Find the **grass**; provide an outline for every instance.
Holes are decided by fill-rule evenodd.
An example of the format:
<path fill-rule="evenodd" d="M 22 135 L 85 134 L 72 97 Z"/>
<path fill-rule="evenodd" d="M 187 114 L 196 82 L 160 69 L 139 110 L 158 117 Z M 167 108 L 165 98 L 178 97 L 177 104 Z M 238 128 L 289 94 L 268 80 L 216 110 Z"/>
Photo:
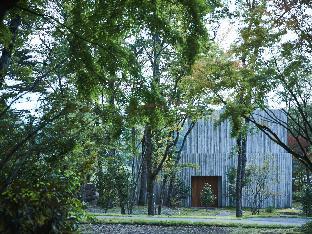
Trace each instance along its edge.
<path fill-rule="evenodd" d="M 177 208 L 173 209 L 164 207 L 163 210 L 162 215 L 156 215 L 156 217 L 168 217 L 201 218 L 228 218 L 230 219 L 235 218 L 235 208 L 228 207 L 224 208 L 210 209 L 208 210 L 200 208 Z M 248 218 L 255 217 L 259 218 L 263 217 L 300 217 L 301 213 L 300 209 L 273 209 L 270 213 L 263 209 L 260 210 L 260 214 L 256 215 L 252 215 L 251 211 L 247 208 L 248 209 L 244 209 L 243 218 Z M 120 215 L 120 209 L 117 208 L 109 209 L 107 213 L 105 213 L 101 210 L 92 211 L 91 214 L 104 216 L 126 216 L 147 215 L 147 211 L 146 207 L 140 206 L 135 207 L 133 214 L 129 215 Z"/>
<path fill-rule="evenodd" d="M 154 215 L 153 218 L 169 218 L 167 217 L 174 218 L 181 218 L 200 219 L 217 219 L 215 220 L 222 219 L 227 219 L 231 220 L 232 219 L 236 219 L 240 220 L 244 218 L 237 218 L 234 216 L 196 216 L 188 216 L 170 215 Z M 149 217 L 147 218 L 151 218 L 151 216 L 145 215 L 124 215 L 118 214 L 100 213 L 89 213 L 89 215 L 99 216 L 103 216 L 120 217 L 133 217 L 137 218 L 139 217 L 143 219 Z"/>
<path fill-rule="evenodd" d="M 89 209 L 89 213 L 92 218 L 88 221 L 82 222 L 87 225 L 102 224 L 113 224 L 136 225 L 176 226 L 194 226 L 231 228 L 231 233 L 244 233 L 248 234 L 257 233 L 301 233 L 299 228 L 297 226 L 291 225 L 286 226 L 277 224 L 266 224 L 234 223 L 230 221 L 234 219 L 238 220 L 242 220 L 246 218 L 277 217 L 302 217 L 299 207 L 295 209 L 273 209 L 272 212 L 268 212 L 264 209 L 260 210 L 260 215 L 252 215 L 250 209 L 244 209 L 243 218 L 235 218 L 235 208 L 228 207 L 224 208 L 211 209 L 207 210 L 202 208 L 175 208 L 175 209 L 163 207 L 162 211 L 162 215 L 155 215 L 155 220 L 147 219 L 151 217 L 147 215 L 147 207 L 139 206 L 133 208 L 133 214 L 129 215 L 120 215 L 120 208 L 109 209 L 107 213 L 104 213 L 102 209 L 94 206 L 94 209 Z M 157 220 L 157 217 L 162 218 L 170 217 L 173 218 L 203 218 L 216 219 L 209 222 L 194 222 L 186 220 Z M 112 216 L 111 218 L 99 219 L 95 216 Z M 126 219 L 120 219 L 120 217 L 130 217 Z"/>
<path fill-rule="evenodd" d="M 212 227 L 216 227 L 247 228 L 254 228 L 259 229 L 263 228 L 268 229 L 274 229 L 293 230 L 297 230 L 298 227 L 289 225 L 290 226 L 286 226 L 274 224 L 269 224 L 265 225 L 259 224 L 247 224 L 239 223 L 221 222 L 219 221 L 206 223 L 208 222 L 196 222 L 181 220 L 147 220 L 143 218 L 144 219 L 125 219 L 111 218 L 109 219 L 96 219 L 91 223 L 94 224 L 120 224 L 141 225 L 145 225 L 168 226 L 199 226 Z M 81 222 L 84 223 L 90 223 L 88 222 Z"/>
<path fill-rule="evenodd" d="M 150 216 L 146 215 L 147 208 L 141 206 L 133 208 L 134 214 L 128 215 L 120 215 L 120 208 L 109 209 L 107 213 L 105 213 L 100 209 L 89 214 L 94 218 L 90 221 L 84 223 L 89 225 L 98 224 L 113 224 L 136 225 L 145 225 L 168 226 L 182 226 L 211 227 L 230 228 L 230 233 L 244 233 L 248 234 L 259 233 L 301 233 L 299 227 L 292 225 L 266 224 L 234 223 L 230 221 L 234 219 L 238 220 L 242 220 L 246 218 L 274 217 L 300 217 L 300 209 L 273 209 L 271 213 L 268 212 L 264 209 L 261 210 L 259 215 L 252 215 L 250 209 L 244 209 L 244 213 L 242 218 L 235 218 L 235 208 L 230 207 L 213 209 L 207 211 L 201 208 L 180 208 L 172 209 L 163 207 L 163 215 L 155 215 L 155 220 L 149 220 Z M 164 218 L 168 217 L 177 218 L 205 218 L 216 219 L 209 222 L 195 222 L 184 220 L 157 220 L 157 217 Z M 95 216 L 112 216 L 112 218 L 99 219 Z M 120 217 L 131 217 L 126 219 L 120 219 Z M 228 215 L 221 217 L 220 213 Z"/>

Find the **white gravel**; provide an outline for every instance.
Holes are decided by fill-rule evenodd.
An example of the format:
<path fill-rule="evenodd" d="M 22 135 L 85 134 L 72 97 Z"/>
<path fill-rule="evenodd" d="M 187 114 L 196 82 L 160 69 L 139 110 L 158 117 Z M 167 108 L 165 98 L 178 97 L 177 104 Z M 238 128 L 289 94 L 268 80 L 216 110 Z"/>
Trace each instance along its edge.
<path fill-rule="evenodd" d="M 171 226 L 163 226 L 141 225 L 134 225 L 112 224 L 93 224 L 88 225 L 82 225 L 80 229 L 81 233 L 88 234 L 94 233 L 117 234 L 133 234 L 131 233 L 139 234 L 146 234 L 144 233 L 153 234 L 170 234 L 174 233 L 178 234 L 207 234 L 211 233 L 222 234 L 232 233 L 230 228 L 212 227 L 203 227 L 185 226 L 181 227 Z"/>

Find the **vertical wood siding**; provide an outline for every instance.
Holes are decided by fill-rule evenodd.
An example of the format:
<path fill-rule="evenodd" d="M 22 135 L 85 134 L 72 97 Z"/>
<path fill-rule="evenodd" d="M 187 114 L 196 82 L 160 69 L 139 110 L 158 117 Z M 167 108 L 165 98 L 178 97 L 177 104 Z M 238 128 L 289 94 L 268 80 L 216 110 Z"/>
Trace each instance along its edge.
<path fill-rule="evenodd" d="M 220 112 L 216 112 L 208 119 L 199 121 L 194 127 L 187 139 L 183 152 L 181 160 L 181 164 L 192 163 L 195 167 L 184 168 L 181 173 L 181 177 L 191 189 L 191 176 L 222 176 L 222 206 L 229 206 L 229 196 L 227 174 L 230 168 L 236 167 L 237 162 L 237 158 L 234 152 L 236 143 L 235 139 L 231 138 L 231 126 L 229 121 L 224 121 L 219 125 L 215 125 L 216 120 Z M 255 128 L 252 132 L 247 135 L 247 165 L 250 164 L 260 166 L 267 160 L 269 161 L 269 177 L 271 182 L 268 184 L 269 190 L 275 194 L 267 199 L 264 203 L 264 207 L 272 206 L 277 208 L 290 207 L 292 200 L 292 156 L 271 140 L 261 132 Z M 287 143 L 287 130 L 267 120 L 271 118 L 263 112 L 257 111 L 253 114 L 258 120 L 266 124 L 277 133 L 280 138 Z M 246 187 L 243 191 L 243 206 L 249 206 L 250 193 Z M 282 120 L 287 122 L 287 116 L 280 110 L 272 110 L 277 117 Z M 191 206 L 191 195 L 183 204 L 187 206 Z"/>

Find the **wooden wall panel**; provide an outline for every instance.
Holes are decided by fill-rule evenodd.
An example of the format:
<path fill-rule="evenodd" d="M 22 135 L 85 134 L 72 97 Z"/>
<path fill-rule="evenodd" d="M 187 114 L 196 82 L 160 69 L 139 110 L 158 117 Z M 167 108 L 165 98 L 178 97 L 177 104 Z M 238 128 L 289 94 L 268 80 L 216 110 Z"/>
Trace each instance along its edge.
<path fill-rule="evenodd" d="M 210 119 L 198 121 L 186 141 L 181 160 L 181 163 L 194 163 L 198 168 L 184 168 L 181 173 L 183 179 L 191 188 L 191 176 L 222 176 L 222 197 L 221 202 L 222 206 L 229 206 L 228 188 L 227 173 L 231 167 L 236 167 L 237 160 L 234 152 L 235 146 L 235 139 L 231 138 L 231 126 L 229 121 L 226 121 L 217 126 L 213 125 L 220 112 L 215 112 Z M 270 163 L 270 180 L 274 182 L 269 184 L 269 188 L 275 195 L 268 198 L 264 203 L 265 207 L 271 206 L 276 207 L 290 207 L 292 200 L 292 157 L 283 149 L 272 141 L 261 132 L 254 128 L 253 132 L 248 134 L 247 139 L 247 164 L 251 164 L 261 166 L 267 159 Z M 287 131 L 279 126 L 267 120 L 270 117 L 265 113 L 257 110 L 254 114 L 255 118 L 261 121 L 277 132 L 279 137 L 285 142 L 287 142 Z M 250 193 L 244 188 L 243 195 L 243 206 L 250 206 Z M 285 114 L 280 110 L 272 110 L 273 114 L 282 120 L 288 122 Z M 183 203 L 187 206 L 191 206 L 191 196 Z"/>

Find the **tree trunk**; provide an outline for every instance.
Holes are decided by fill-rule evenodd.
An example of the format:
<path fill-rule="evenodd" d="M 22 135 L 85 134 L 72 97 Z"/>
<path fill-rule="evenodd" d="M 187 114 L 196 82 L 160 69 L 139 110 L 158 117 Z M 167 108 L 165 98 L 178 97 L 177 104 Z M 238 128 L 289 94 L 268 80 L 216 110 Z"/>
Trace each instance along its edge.
<path fill-rule="evenodd" d="M 245 170 L 247 158 L 246 157 L 246 147 L 247 139 L 245 135 L 245 137 L 240 133 L 237 139 L 238 156 L 237 169 L 236 188 L 236 217 L 242 217 L 242 195 L 243 183 L 245 175 Z"/>
<path fill-rule="evenodd" d="M 180 149 L 176 152 L 176 156 L 174 166 L 173 172 L 170 176 L 169 178 L 169 182 L 167 194 L 165 205 L 169 207 L 173 206 L 172 205 L 171 202 L 171 198 L 173 193 L 174 185 L 174 183 L 176 179 L 177 173 L 176 169 L 178 166 L 182 155 L 182 151 L 186 142 L 187 136 L 188 136 L 195 125 L 195 123 L 197 122 L 193 121 L 188 125 L 188 128 L 182 139 L 182 144 L 180 145 Z M 182 127 L 184 127 L 184 123 L 183 122 Z"/>
<path fill-rule="evenodd" d="M 121 214 L 126 214 L 125 206 L 122 202 L 120 205 L 121 209 Z"/>
<path fill-rule="evenodd" d="M 148 215 L 154 215 L 155 213 L 155 205 L 154 188 L 154 178 L 150 176 L 148 176 L 147 181 L 147 201 L 148 211 Z"/>
<path fill-rule="evenodd" d="M 307 184 L 310 185 L 311 183 L 310 175 L 310 171 L 306 168 L 306 172 Z"/>
<path fill-rule="evenodd" d="M 242 190 L 242 186 L 241 175 L 242 167 L 241 148 L 241 135 L 239 135 L 239 136 L 236 143 L 237 147 L 237 154 L 238 158 L 237 165 L 236 186 L 236 217 L 241 217 L 242 215 L 242 198 L 241 194 Z"/>
<path fill-rule="evenodd" d="M 165 175 L 163 179 L 162 184 L 160 188 L 159 196 L 158 211 L 158 215 L 161 215 L 161 212 L 164 198 L 165 188 L 167 181 L 167 176 Z"/>
<path fill-rule="evenodd" d="M 165 205 L 169 207 L 171 207 L 172 203 L 171 205 L 171 199 L 173 191 L 174 181 L 175 181 L 176 173 L 173 173 L 170 177 L 169 181 L 168 190 L 167 194 L 166 201 Z"/>
<path fill-rule="evenodd" d="M 102 165 L 103 165 L 102 162 L 102 157 L 100 157 L 98 158 L 97 169 L 97 184 L 96 184 L 99 195 L 99 199 L 98 199 L 100 202 L 103 197 L 104 196 L 102 186 L 103 180 L 104 174 L 103 176 Z"/>
<path fill-rule="evenodd" d="M 129 186 L 127 202 L 127 206 L 128 214 L 132 214 L 134 205 L 136 200 L 136 194 L 137 182 L 136 178 L 138 178 L 136 174 L 136 171 L 138 174 L 140 169 L 136 170 L 135 168 L 138 168 L 136 167 L 137 161 L 135 160 L 136 158 L 136 131 L 134 127 L 132 127 L 131 132 L 131 139 L 132 157 L 131 176 L 131 181 Z"/>
<path fill-rule="evenodd" d="M 139 194 L 138 205 L 144 206 L 146 203 L 146 193 L 147 179 L 146 162 L 144 155 L 142 157 L 142 164 L 141 174 L 140 183 L 140 187 Z"/>
<path fill-rule="evenodd" d="M 145 130 L 145 134 L 144 138 L 145 142 L 145 155 L 144 157 L 146 161 L 147 177 L 147 199 L 148 211 L 148 215 L 154 215 L 155 213 L 154 191 L 154 187 L 155 177 L 153 173 L 153 167 L 152 154 L 153 150 L 152 143 L 152 137 L 151 128 L 150 126 L 146 126 Z"/>

